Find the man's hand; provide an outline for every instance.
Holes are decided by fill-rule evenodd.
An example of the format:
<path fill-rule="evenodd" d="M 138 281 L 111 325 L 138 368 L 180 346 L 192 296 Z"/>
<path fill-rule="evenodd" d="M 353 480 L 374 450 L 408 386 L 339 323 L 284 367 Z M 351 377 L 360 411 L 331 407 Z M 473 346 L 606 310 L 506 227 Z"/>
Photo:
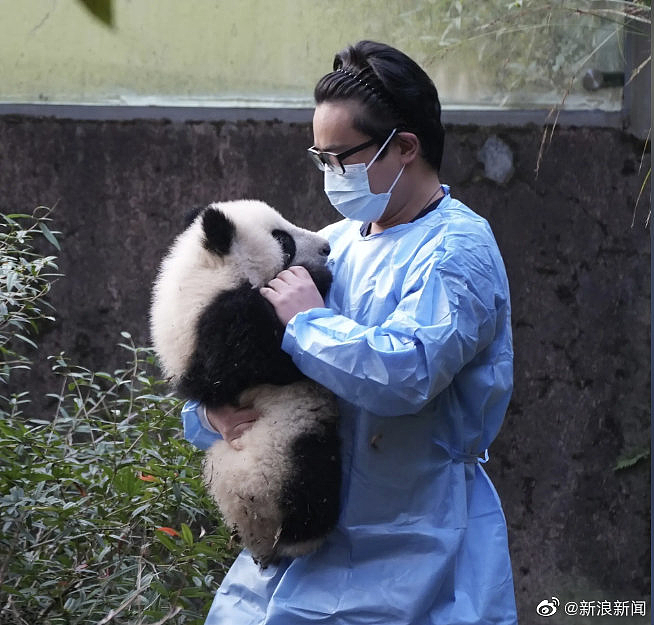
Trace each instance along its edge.
<path fill-rule="evenodd" d="M 252 427 L 252 426 L 260 416 L 258 412 L 251 408 L 240 408 L 230 405 L 226 405 L 215 409 L 207 409 L 207 418 L 212 426 L 220 433 L 225 441 L 233 448 L 237 450 L 241 450 L 243 445 L 239 439 L 243 433 Z"/>
<path fill-rule="evenodd" d="M 324 301 L 310 275 L 304 267 L 298 266 L 293 266 L 278 274 L 267 286 L 260 289 L 260 294 L 272 304 L 278 317 L 284 326 L 298 313 L 314 308 L 324 307 Z"/>

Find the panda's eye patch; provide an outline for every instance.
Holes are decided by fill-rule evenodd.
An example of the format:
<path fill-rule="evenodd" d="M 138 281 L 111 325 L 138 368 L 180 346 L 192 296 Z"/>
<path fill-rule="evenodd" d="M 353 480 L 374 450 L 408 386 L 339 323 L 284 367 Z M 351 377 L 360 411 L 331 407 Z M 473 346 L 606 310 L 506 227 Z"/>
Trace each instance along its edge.
<path fill-rule="evenodd" d="M 284 259 L 284 268 L 289 267 L 296 253 L 296 245 L 292 236 L 283 230 L 272 230 L 272 236 L 280 243 Z"/>

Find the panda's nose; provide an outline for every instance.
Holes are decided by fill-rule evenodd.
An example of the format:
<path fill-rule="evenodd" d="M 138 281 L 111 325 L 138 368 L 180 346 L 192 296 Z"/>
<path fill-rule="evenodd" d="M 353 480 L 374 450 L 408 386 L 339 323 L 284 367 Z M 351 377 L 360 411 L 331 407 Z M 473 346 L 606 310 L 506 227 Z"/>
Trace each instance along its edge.
<path fill-rule="evenodd" d="M 330 246 L 327 242 L 322 248 L 320 251 L 321 255 L 328 256 L 331 250 Z"/>

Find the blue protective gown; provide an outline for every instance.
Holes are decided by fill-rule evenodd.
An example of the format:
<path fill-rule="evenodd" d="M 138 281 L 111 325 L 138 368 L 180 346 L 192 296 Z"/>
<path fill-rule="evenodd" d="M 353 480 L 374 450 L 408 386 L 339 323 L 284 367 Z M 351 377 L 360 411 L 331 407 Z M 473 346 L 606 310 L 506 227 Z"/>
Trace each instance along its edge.
<path fill-rule="evenodd" d="M 503 262 L 487 222 L 451 196 L 448 192 L 436 210 L 411 223 L 399 225 L 378 234 L 362 236 L 362 223 L 343 219 L 321 231 L 331 244 L 330 265 L 335 278 L 324 307 L 299 313 L 288 324 L 282 346 L 306 375 L 331 389 L 339 398 L 343 452 L 342 510 L 337 528 L 317 552 L 261 570 L 246 551 L 239 556 L 220 586 L 206 621 L 207 625 L 294 625 L 316 623 L 335 625 L 515 625 L 517 618 L 505 519 L 496 491 L 478 461 L 500 429 L 512 389 L 512 347 L 508 285 Z M 191 403 L 185 413 L 187 436 L 203 446 L 211 439 L 200 429 Z"/>

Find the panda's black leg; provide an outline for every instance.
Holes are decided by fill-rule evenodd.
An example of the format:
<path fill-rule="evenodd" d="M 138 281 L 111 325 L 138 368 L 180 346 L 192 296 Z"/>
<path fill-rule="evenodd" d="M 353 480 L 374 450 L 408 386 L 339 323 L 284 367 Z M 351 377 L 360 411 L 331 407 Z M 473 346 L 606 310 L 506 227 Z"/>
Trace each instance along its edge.
<path fill-rule="evenodd" d="M 292 472 L 282 491 L 282 510 L 283 516 L 282 531 L 279 537 L 279 545 L 290 545 L 318 539 L 327 535 L 335 526 L 339 518 L 341 477 L 340 442 L 337 423 L 335 418 L 332 422 L 317 424 L 316 429 L 297 437 L 292 446 Z"/>

